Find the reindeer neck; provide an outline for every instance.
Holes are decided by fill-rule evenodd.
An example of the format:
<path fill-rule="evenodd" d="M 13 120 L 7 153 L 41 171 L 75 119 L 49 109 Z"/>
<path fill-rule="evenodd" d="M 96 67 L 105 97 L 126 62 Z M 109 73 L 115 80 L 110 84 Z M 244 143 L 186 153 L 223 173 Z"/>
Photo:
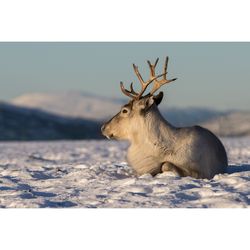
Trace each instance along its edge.
<path fill-rule="evenodd" d="M 165 120 L 159 111 L 156 105 L 149 110 L 145 116 L 143 123 L 138 126 L 137 134 L 134 141 L 132 144 L 142 145 L 145 144 L 154 146 L 162 143 L 166 144 L 166 142 L 170 142 L 175 130 L 175 127 L 171 125 L 168 121 Z"/>

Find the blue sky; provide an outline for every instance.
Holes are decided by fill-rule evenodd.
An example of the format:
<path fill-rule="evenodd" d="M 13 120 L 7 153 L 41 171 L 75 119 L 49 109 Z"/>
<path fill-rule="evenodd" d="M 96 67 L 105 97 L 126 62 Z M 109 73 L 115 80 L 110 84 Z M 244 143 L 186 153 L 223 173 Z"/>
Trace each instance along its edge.
<path fill-rule="evenodd" d="M 16 43 L 0 43 L 0 100 L 7 101 L 17 96 L 30 92 L 53 92 L 69 90 L 78 90 L 105 96 L 122 97 L 119 87 L 119 82 L 123 81 L 128 86 L 132 80 L 135 85 L 139 84 L 132 69 L 132 63 L 137 64 L 145 80 L 148 74 L 147 58 L 153 61 L 159 56 L 158 69 L 160 73 L 165 56 L 169 55 L 169 77 L 178 77 L 177 81 L 163 88 L 165 95 L 164 105 L 180 107 L 206 107 L 220 109 L 233 109 L 250 110 L 250 43 L 208 43 L 204 42 L 200 43 L 185 42 L 175 43 L 171 42 L 159 43 L 144 43 L 140 42 L 132 43 L 123 42 L 115 43 L 103 43 L 99 42 L 93 43 Z"/>

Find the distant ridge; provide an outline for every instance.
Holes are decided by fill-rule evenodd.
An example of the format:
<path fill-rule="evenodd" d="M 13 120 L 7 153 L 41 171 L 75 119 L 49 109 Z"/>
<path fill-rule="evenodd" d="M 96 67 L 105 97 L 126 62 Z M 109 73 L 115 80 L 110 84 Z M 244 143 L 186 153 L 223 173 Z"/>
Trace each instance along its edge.
<path fill-rule="evenodd" d="M 51 93 L 31 93 L 20 96 L 12 100 L 12 103 L 16 105 L 25 107 L 38 108 L 45 111 L 69 117 L 79 118 L 83 118 L 100 121 L 106 120 L 111 117 L 120 110 L 122 104 L 126 104 L 127 100 L 123 99 L 110 98 L 74 91 L 65 92 Z M 205 121 L 226 113 L 203 108 L 165 108 L 160 105 L 160 110 L 166 118 L 176 126 L 186 126 Z"/>
<path fill-rule="evenodd" d="M 87 93 L 84 93 L 76 91 L 63 91 L 65 92 L 43 93 L 31 93 L 20 96 L 14 99 L 11 103 L 17 106 L 41 110 L 47 114 L 50 113 L 58 117 L 68 117 L 68 119 L 81 119 L 86 120 L 85 123 L 93 122 L 93 126 L 100 126 L 100 124 L 110 118 L 120 110 L 121 105 L 126 103 L 128 100 L 113 98 L 103 97 Z M 184 127 L 185 126 L 200 125 L 209 129 L 216 134 L 220 136 L 237 136 L 250 135 L 250 112 L 232 111 L 220 111 L 204 108 L 166 108 L 159 106 L 160 109 L 164 117 L 171 123 L 176 126 Z"/>
<path fill-rule="evenodd" d="M 6 103 L 0 102 L 0 140 L 48 140 L 71 139 L 97 139 L 101 138 L 100 128 L 100 124 L 96 122 L 84 119 L 80 119 L 65 117 L 48 113 L 37 109 L 19 107 Z"/>
<path fill-rule="evenodd" d="M 87 93 L 85 93 L 74 91 L 68 91 L 70 92 L 48 93 L 32 93 L 23 95 L 16 98 L 11 101 L 11 103 L 23 107 L 38 108 L 44 111 L 57 114 L 64 116 L 78 118 L 82 118 L 94 120 L 99 121 L 107 119 L 110 115 L 119 110 L 122 103 L 125 103 L 125 101 L 113 98 L 109 98 L 101 97 Z"/>
<path fill-rule="evenodd" d="M 229 137 L 229 136 L 233 137 L 238 136 L 249 136 L 250 134 L 250 112 L 246 111 L 237 111 L 221 116 L 220 116 L 203 123 L 202 125 L 217 134 L 221 136 L 225 136 Z"/>

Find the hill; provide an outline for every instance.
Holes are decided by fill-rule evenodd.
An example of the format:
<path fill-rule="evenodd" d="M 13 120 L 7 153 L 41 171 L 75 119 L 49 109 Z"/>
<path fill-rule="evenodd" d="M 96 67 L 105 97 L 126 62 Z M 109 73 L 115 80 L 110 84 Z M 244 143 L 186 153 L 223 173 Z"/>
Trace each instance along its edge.
<path fill-rule="evenodd" d="M 98 121 L 107 119 L 110 116 L 114 114 L 114 112 L 118 112 L 122 103 L 125 103 L 125 101 L 112 98 L 107 98 L 84 93 L 75 91 L 68 91 L 70 92 L 47 93 L 29 93 L 18 97 L 12 100 L 11 103 L 18 106 L 34 108 L 38 108 L 45 111 L 63 116 L 78 118 L 82 118 L 94 120 L 98 120 Z"/>
<path fill-rule="evenodd" d="M 51 114 L 37 109 L 19 107 L 6 103 L 0 102 L 0 140 L 47 140 L 70 139 L 78 139 L 99 138 L 101 137 L 100 130 L 100 124 L 96 122 L 84 119 L 79 119 L 66 117 L 62 117 L 58 115 Z"/>
<path fill-rule="evenodd" d="M 57 116 L 64 116 L 73 119 L 82 119 L 93 122 L 93 124 L 99 124 L 109 119 L 120 110 L 121 105 L 126 103 L 126 99 L 117 99 L 98 96 L 75 91 L 68 92 L 44 93 L 29 93 L 16 98 L 11 103 L 20 106 L 18 107 L 34 108 L 51 113 Z M 190 126 L 198 124 L 209 129 L 216 134 L 220 136 L 235 136 L 250 135 L 250 112 L 230 111 L 220 111 L 203 108 L 167 108 L 161 105 L 160 104 L 160 109 L 164 117 L 172 124 L 179 127 Z"/>
<path fill-rule="evenodd" d="M 224 115 L 222 115 L 218 117 L 203 123 L 201 125 L 209 129 L 215 133 L 216 134 L 222 136 L 243 136 L 250 135 L 250 112 L 244 111 L 237 111 Z"/>
<path fill-rule="evenodd" d="M 25 107 L 38 108 L 45 111 L 69 117 L 90 119 L 99 121 L 103 121 L 111 117 L 120 110 L 122 104 L 125 104 L 128 100 L 103 97 L 74 91 L 68 92 L 46 93 L 29 93 L 18 97 L 12 100 L 12 103 L 16 105 Z M 225 113 L 203 108 L 165 108 L 160 105 L 160 109 L 163 115 L 172 123 L 177 126 L 187 126 L 206 121 L 212 118 L 217 117 Z"/>

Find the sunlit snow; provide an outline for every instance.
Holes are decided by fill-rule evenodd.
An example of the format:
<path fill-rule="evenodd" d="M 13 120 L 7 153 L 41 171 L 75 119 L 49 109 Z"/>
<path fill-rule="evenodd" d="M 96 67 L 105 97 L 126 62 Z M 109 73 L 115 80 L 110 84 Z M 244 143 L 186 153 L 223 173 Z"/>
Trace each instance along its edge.
<path fill-rule="evenodd" d="M 196 179 L 189 177 L 182 178 L 169 173 L 160 174 L 155 177 L 148 175 L 136 177 L 125 159 L 127 144 L 123 142 L 107 141 L 67 141 L 45 142 L 0 142 L 0 207 L 130 207 L 221 207 L 248 207 L 250 203 L 250 138 L 242 138 L 222 139 L 228 153 L 229 163 L 228 173 L 215 176 L 212 180 Z"/>

